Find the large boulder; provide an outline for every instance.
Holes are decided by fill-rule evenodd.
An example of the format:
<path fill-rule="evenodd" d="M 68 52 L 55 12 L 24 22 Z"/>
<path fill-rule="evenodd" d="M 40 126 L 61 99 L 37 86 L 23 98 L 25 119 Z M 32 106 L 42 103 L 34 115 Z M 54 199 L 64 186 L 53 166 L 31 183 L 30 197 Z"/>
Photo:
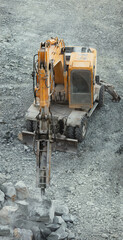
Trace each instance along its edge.
<path fill-rule="evenodd" d="M 16 191 L 14 185 L 10 182 L 6 183 L 8 182 L 6 182 L 1 185 L 1 189 L 7 197 L 12 199 L 14 201 L 16 197 Z"/>
<path fill-rule="evenodd" d="M 40 201 L 35 202 L 37 201 L 32 201 L 29 205 L 28 212 L 29 210 L 29 219 L 33 221 L 42 222 L 51 223 L 53 222 L 54 214 L 54 209 L 52 203 L 52 201 L 47 199 L 44 199 Z"/>
<path fill-rule="evenodd" d="M 66 216 L 69 212 L 69 209 L 68 208 L 65 204 L 61 204 L 61 202 L 55 201 L 54 200 L 53 204 L 55 212 L 56 217 L 57 216 L 61 216 L 65 214 Z"/>
<path fill-rule="evenodd" d="M 33 234 L 31 230 L 22 229 L 18 228 L 15 228 L 13 232 L 13 234 L 15 238 L 15 239 L 20 240 L 33 240 Z"/>
<path fill-rule="evenodd" d="M 69 233 L 65 232 L 65 230 L 64 226 L 61 225 L 59 229 L 54 232 L 51 233 L 47 239 L 48 240 L 63 240 L 63 239 L 67 240 L 68 234 Z"/>
<path fill-rule="evenodd" d="M 45 228 L 40 227 L 42 228 L 40 228 L 41 234 L 43 238 L 47 238 L 51 233 L 51 230 L 45 226 Z"/>
<path fill-rule="evenodd" d="M 18 200 L 19 201 L 16 201 L 17 206 L 18 205 L 20 211 L 25 214 L 28 214 L 28 207 L 29 203 L 27 201 L 23 200 Z"/>
<path fill-rule="evenodd" d="M 54 223 L 50 223 L 52 224 L 47 225 L 47 229 L 48 228 L 52 231 L 56 231 L 60 226 L 61 225 Z"/>
<path fill-rule="evenodd" d="M 29 193 L 25 184 L 23 181 L 18 181 L 20 182 L 17 182 L 15 186 L 17 197 L 18 199 L 23 200 L 28 198 L 29 194 Z"/>
<path fill-rule="evenodd" d="M 38 227 L 43 230 L 44 229 L 46 228 L 45 224 L 41 222 L 32 221 L 27 219 L 23 219 L 23 216 L 22 218 L 18 217 L 18 220 L 16 217 L 16 220 L 13 225 L 14 228 L 23 228 L 28 230 L 32 230 L 34 226 L 35 227 Z"/>
<path fill-rule="evenodd" d="M 32 230 L 33 234 L 33 236 L 34 240 L 41 240 L 41 233 L 39 227 L 35 226 L 33 226 L 31 230 Z"/>
<path fill-rule="evenodd" d="M 0 211 L 0 224 L 3 225 L 9 225 L 7 224 L 11 225 L 15 220 L 15 216 L 17 212 L 18 208 L 18 206 L 14 205 L 16 206 L 4 206 Z"/>

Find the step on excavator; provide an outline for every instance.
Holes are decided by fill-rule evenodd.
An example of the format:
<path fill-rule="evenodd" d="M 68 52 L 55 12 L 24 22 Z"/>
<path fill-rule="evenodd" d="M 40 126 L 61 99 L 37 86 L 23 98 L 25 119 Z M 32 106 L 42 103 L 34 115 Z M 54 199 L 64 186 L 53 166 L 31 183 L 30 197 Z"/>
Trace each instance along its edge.
<path fill-rule="evenodd" d="M 87 129 L 87 121 L 97 107 L 102 107 L 104 103 L 104 92 L 106 91 L 112 96 L 114 101 L 119 101 L 120 97 L 116 92 L 113 86 L 105 82 L 100 80 L 98 75 L 96 75 L 97 65 L 97 53 L 95 49 L 86 47 L 76 46 L 65 46 L 64 40 L 58 40 L 58 38 L 51 38 L 45 42 L 41 42 L 39 51 L 33 58 L 33 71 L 32 73 L 33 83 L 34 101 L 25 115 L 27 131 L 23 131 L 20 138 L 26 144 L 33 144 L 34 151 L 36 155 L 36 176 L 37 187 L 41 188 L 41 193 L 44 194 L 46 188 L 50 181 L 51 157 L 51 151 L 76 151 L 78 142 L 82 142 L 86 135 Z"/>

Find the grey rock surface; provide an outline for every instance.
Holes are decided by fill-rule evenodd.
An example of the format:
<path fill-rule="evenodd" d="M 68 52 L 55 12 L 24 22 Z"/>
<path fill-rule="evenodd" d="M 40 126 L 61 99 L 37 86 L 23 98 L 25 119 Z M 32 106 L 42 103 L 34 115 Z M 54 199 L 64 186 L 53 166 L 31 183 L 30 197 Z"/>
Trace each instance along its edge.
<path fill-rule="evenodd" d="M 61 225 L 54 223 L 50 223 L 52 224 L 48 224 L 47 227 L 48 228 L 52 231 L 56 231 L 60 226 Z"/>
<path fill-rule="evenodd" d="M 54 208 L 51 200 L 45 199 L 43 200 L 42 200 L 38 202 L 33 201 L 29 206 L 28 208 L 29 214 L 29 216 L 30 220 L 40 222 L 44 222 L 48 223 L 49 221 L 49 223 L 53 221 L 54 215 Z"/>
<path fill-rule="evenodd" d="M 65 215 L 67 214 L 63 214 L 62 217 L 65 222 L 68 222 L 73 223 L 74 221 L 74 217 L 70 214 Z"/>
<path fill-rule="evenodd" d="M 55 211 L 55 215 L 58 216 L 62 216 L 63 214 L 67 215 L 69 213 L 69 209 L 68 208 L 65 204 L 61 204 L 61 202 L 55 201 L 53 203 Z"/>
<path fill-rule="evenodd" d="M 75 240 L 75 234 L 71 232 L 69 232 L 68 236 L 68 240 Z"/>
<path fill-rule="evenodd" d="M 59 235 L 58 234 L 54 232 L 53 234 L 53 232 L 48 236 L 47 240 L 59 240 Z"/>
<path fill-rule="evenodd" d="M 7 175 L 0 173 L 0 188 L 2 184 L 6 182 L 6 176 Z"/>
<path fill-rule="evenodd" d="M 46 227 L 40 227 L 40 229 L 42 237 L 46 238 L 51 234 L 51 230 L 45 226 Z"/>
<path fill-rule="evenodd" d="M 3 207 L 0 211 L 0 224 L 3 225 L 7 225 L 14 222 L 15 218 L 15 214 L 17 213 L 18 207 L 16 206 L 7 206 Z"/>
<path fill-rule="evenodd" d="M 0 225 L 0 236 L 6 236 L 10 235 L 10 226 L 6 226 Z"/>
<path fill-rule="evenodd" d="M 57 231 L 56 229 L 56 233 L 57 233 L 62 236 L 62 234 L 68 236 L 68 233 L 64 231 L 66 231 L 66 227 L 63 223 Z"/>
<path fill-rule="evenodd" d="M 16 240 L 12 237 L 6 236 L 2 237 L 4 236 L 0 236 L 0 240 Z"/>
<path fill-rule="evenodd" d="M 32 240 L 41 240 L 41 233 L 39 227 L 35 226 L 33 226 L 31 230 L 32 230 L 33 234 L 33 238 L 35 238 Z"/>
<path fill-rule="evenodd" d="M 64 227 L 62 226 L 60 226 L 60 228 L 54 232 L 51 233 L 47 239 L 50 240 L 62 240 L 67 238 L 68 237 L 68 233 L 66 232 L 65 231 Z"/>
<path fill-rule="evenodd" d="M 15 239 L 22 240 L 33 240 L 33 234 L 31 230 L 27 230 L 18 228 L 15 228 L 13 234 L 15 238 Z"/>
<path fill-rule="evenodd" d="M 3 206 L 5 194 L 0 190 L 0 208 Z"/>
<path fill-rule="evenodd" d="M 14 185 L 10 182 L 6 182 L 1 185 L 1 189 L 4 193 L 6 196 L 10 198 L 14 201 L 16 197 L 16 191 Z"/>
<path fill-rule="evenodd" d="M 62 224 L 64 221 L 62 217 L 60 216 L 54 216 L 53 222 L 57 224 Z"/>
<path fill-rule="evenodd" d="M 26 129 L 24 117 L 27 110 L 33 101 L 32 80 L 31 76 L 32 68 L 32 58 L 39 48 L 41 41 L 45 41 L 52 36 L 57 36 L 64 39 L 66 46 L 83 46 L 92 47 L 97 49 L 97 72 L 100 76 L 100 78 L 114 85 L 122 99 L 123 95 L 122 44 L 122 0 L 109 0 L 105 1 L 89 0 L 67 1 L 63 0 L 53 1 L 26 0 L 20 1 L 15 0 L 9 1 L 5 0 L 0 2 L 0 27 L 1 31 L 0 38 L 1 59 L 0 70 L 1 75 L 0 84 L 0 117 L 4 120 L 5 124 L 0 124 L 0 173 L 11 178 L 4 181 L 10 181 L 14 184 L 18 181 L 23 180 L 35 197 L 36 193 L 35 185 L 36 179 L 36 162 L 32 147 L 29 147 L 29 152 L 24 150 L 24 146 L 17 139 L 18 133 Z M 114 235 L 116 239 L 123 240 L 122 228 L 122 217 L 123 181 L 123 146 L 122 127 L 123 99 L 118 103 L 113 103 L 109 95 L 105 92 L 105 103 L 101 110 L 97 109 L 88 122 L 88 130 L 85 140 L 78 146 L 78 150 L 76 154 L 68 153 L 53 153 L 51 161 L 51 184 L 46 193 L 49 198 L 53 199 L 57 199 L 67 204 L 71 214 L 76 216 L 76 220 L 73 225 L 69 225 L 74 233 L 79 233 L 78 239 L 86 239 L 103 240 L 102 235 L 104 233 L 112 240 Z"/>
<path fill-rule="evenodd" d="M 15 187 L 17 194 L 17 198 L 21 200 L 26 199 L 28 198 L 29 194 L 29 193 L 25 184 L 23 181 L 20 181 L 16 183 Z"/>
<path fill-rule="evenodd" d="M 31 229 L 32 231 L 33 227 L 37 227 L 43 229 L 47 228 L 46 227 L 44 223 L 39 222 L 31 221 L 27 219 L 25 219 L 24 220 L 23 215 L 21 219 L 20 216 L 18 220 L 17 218 L 13 225 L 14 228 L 23 228 L 29 230 Z"/>
<path fill-rule="evenodd" d="M 25 213 L 26 214 L 28 214 L 28 207 L 29 203 L 27 201 L 23 200 L 18 200 L 20 201 L 16 201 L 16 203 L 18 206 L 20 210 L 21 211 Z"/>
<path fill-rule="evenodd" d="M 60 227 L 62 228 L 60 229 L 66 230 L 67 226 L 66 222 L 63 222 Z"/>

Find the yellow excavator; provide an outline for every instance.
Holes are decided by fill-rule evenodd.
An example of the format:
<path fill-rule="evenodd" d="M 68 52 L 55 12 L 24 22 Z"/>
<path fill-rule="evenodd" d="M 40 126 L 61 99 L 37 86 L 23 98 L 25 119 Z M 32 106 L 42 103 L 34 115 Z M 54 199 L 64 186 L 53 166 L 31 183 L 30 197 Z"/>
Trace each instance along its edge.
<path fill-rule="evenodd" d="M 64 40 L 58 40 L 58 38 L 51 38 L 45 42 L 41 42 L 38 54 L 34 55 L 33 62 L 33 71 L 32 73 L 33 81 L 34 101 L 28 110 L 25 117 L 26 119 L 27 131 L 22 131 L 22 137 L 23 143 L 33 142 L 33 145 L 36 156 L 37 180 L 37 186 L 41 188 L 41 192 L 44 193 L 46 187 L 50 181 L 51 150 L 69 151 L 73 151 L 76 147 L 78 142 L 81 142 L 85 137 L 87 129 L 87 121 L 97 107 L 102 107 L 104 103 L 104 90 L 110 93 L 115 101 L 119 101 L 120 99 L 113 86 L 100 80 L 98 75 L 96 74 L 97 64 L 97 54 L 96 49 L 78 46 L 65 46 Z"/>

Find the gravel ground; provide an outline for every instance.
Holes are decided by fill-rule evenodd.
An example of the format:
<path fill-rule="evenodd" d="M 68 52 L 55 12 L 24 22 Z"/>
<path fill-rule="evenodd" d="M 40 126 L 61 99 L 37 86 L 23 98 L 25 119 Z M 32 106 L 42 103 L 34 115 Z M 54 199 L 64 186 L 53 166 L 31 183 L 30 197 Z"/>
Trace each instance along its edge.
<path fill-rule="evenodd" d="M 121 10 L 122 4 L 122 0 L 83 1 L 47 0 L 12 0 L 8 2 L 7 0 L 0 0 L 0 6 L 1 34 L 0 38 L 1 56 L 0 72 L 1 76 L 0 93 L 1 120 L 0 129 L 1 134 L 0 145 L 0 173 L 6 173 L 8 180 L 14 183 L 18 180 L 23 180 L 34 194 L 36 194 L 35 185 L 35 157 L 31 148 L 27 148 L 20 143 L 17 139 L 17 134 L 25 128 L 24 115 L 33 100 L 31 71 L 32 73 L 32 60 L 33 54 L 37 53 L 41 41 L 44 41 L 52 36 L 57 36 L 64 39 L 65 43 L 71 45 L 80 45 L 93 47 L 97 49 L 98 55 L 98 74 L 105 80 L 114 85 L 121 97 L 123 96 L 122 89 L 123 85 L 122 72 L 122 28 L 122 15 Z M 85 141 L 79 145 L 77 154 L 57 153 L 52 153 L 52 174 L 51 185 L 47 190 L 47 196 L 53 199 L 60 199 L 68 205 L 70 212 L 76 216 L 73 228 L 74 233 L 83 240 L 123 239 L 122 205 L 123 193 L 123 178 L 122 180 L 123 166 L 122 162 L 123 154 L 122 115 L 123 109 L 122 100 L 118 103 L 113 103 L 110 96 L 106 94 L 104 107 L 94 113 L 89 122 L 88 131 Z"/>

